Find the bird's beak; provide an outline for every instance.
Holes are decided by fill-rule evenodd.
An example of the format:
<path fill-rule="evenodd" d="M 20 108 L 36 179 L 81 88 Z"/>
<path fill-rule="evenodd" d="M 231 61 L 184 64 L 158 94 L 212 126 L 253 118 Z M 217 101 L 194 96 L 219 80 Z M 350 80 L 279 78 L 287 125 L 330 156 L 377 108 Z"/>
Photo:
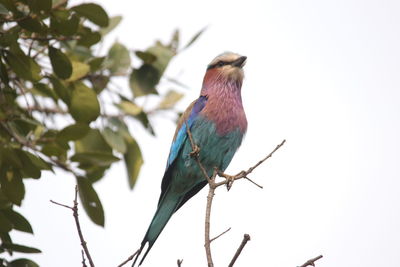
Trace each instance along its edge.
<path fill-rule="evenodd" d="M 238 67 L 241 68 L 245 65 L 247 57 L 246 56 L 243 56 L 239 57 L 239 58 L 232 62 L 232 66 Z"/>

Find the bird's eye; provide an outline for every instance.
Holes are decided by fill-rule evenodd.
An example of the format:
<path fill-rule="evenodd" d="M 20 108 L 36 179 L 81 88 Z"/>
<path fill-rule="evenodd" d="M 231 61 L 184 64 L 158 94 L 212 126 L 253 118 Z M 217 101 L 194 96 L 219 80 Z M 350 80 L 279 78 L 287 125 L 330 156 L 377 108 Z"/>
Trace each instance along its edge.
<path fill-rule="evenodd" d="M 222 61 L 219 61 L 217 64 L 218 67 L 222 67 L 222 66 L 226 65 L 226 63 Z"/>

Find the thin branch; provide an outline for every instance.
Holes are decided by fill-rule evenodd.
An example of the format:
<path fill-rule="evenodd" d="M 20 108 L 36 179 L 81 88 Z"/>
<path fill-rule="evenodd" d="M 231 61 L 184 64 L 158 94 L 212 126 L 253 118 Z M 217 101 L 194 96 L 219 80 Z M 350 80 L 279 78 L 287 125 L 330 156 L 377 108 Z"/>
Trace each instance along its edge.
<path fill-rule="evenodd" d="M 123 262 L 116 267 L 121 267 L 130 261 L 134 259 L 133 258 L 140 252 L 140 249 L 138 249 L 135 253 L 130 256 Z"/>
<path fill-rule="evenodd" d="M 205 219 L 205 247 L 208 265 L 208 267 L 212 267 L 214 266 L 212 258 L 211 250 L 210 243 L 211 245 L 210 234 L 210 226 L 211 210 L 214 194 L 216 187 L 214 186 L 215 182 L 215 178 L 217 174 L 217 169 L 215 169 L 213 175 L 209 180 L 209 192 L 207 198 L 206 214 Z"/>
<path fill-rule="evenodd" d="M 298 266 L 300 267 L 315 266 L 315 262 L 323 257 L 324 256 L 320 255 L 314 258 L 310 259 L 303 264 L 304 265 Z"/>
<path fill-rule="evenodd" d="M 237 174 L 232 176 L 221 172 L 217 174 L 221 177 L 224 177 L 225 179 L 224 181 L 217 183 L 216 182 L 216 187 L 226 184 L 228 184 L 230 180 L 236 180 L 244 178 L 250 179 L 247 176 L 251 173 L 259 166 L 272 156 L 275 152 L 285 144 L 286 140 L 283 140 L 280 144 L 276 146 L 274 150 L 268 154 L 268 155 L 251 167 L 246 171 L 242 171 Z"/>
<path fill-rule="evenodd" d="M 61 206 L 65 208 L 67 208 L 73 210 L 74 210 L 74 207 L 71 207 L 67 205 L 56 202 L 57 201 L 50 200 L 51 203 Z"/>
<path fill-rule="evenodd" d="M 82 258 L 82 267 L 87 267 L 86 262 L 85 255 L 83 250 L 81 250 Z"/>
<path fill-rule="evenodd" d="M 210 244 L 212 242 L 226 233 L 231 230 L 231 227 L 229 227 L 229 228 L 220 234 L 215 237 L 211 239 L 210 240 Z"/>
<path fill-rule="evenodd" d="M 231 261 L 229 265 L 228 266 L 228 267 L 232 267 L 241 253 L 243 249 L 247 243 L 250 239 L 250 235 L 246 234 L 245 233 L 242 241 L 234 256 Z"/>
<path fill-rule="evenodd" d="M 71 209 L 73 211 L 73 215 L 78 233 L 81 244 L 82 247 L 88 260 L 91 267 L 95 266 L 90 254 L 89 250 L 87 246 L 87 243 L 84 238 L 83 235 L 80 224 L 78 216 L 78 203 L 77 199 L 78 193 L 78 187 L 76 184 L 75 189 L 75 195 L 73 203 L 73 207 L 72 207 L 50 200 L 53 203 L 60 206 Z"/>
<path fill-rule="evenodd" d="M 261 189 L 263 189 L 263 186 L 260 185 L 255 182 L 249 178 L 248 177 L 244 177 L 244 179 L 248 180 L 249 182 L 253 183 L 253 184 Z"/>

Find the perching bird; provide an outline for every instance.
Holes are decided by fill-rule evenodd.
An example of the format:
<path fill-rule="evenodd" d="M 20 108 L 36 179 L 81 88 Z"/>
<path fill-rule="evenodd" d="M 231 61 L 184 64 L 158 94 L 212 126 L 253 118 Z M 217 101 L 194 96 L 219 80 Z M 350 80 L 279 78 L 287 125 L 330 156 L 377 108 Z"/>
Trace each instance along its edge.
<path fill-rule="evenodd" d="M 172 215 L 187 201 L 198 192 L 207 184 L 207 180 L 201 171 L 195 159 L 190 155 L 193 150 L 187 132 L 188 125 L 194 142 L 200 149 L 199 156 L 200 161 L 211 177 L 215 166 L 222 172 L 226 169 L 241 143 L 247 128 L 247 122 L 241 99 L 241 88 L 244 76 L 243 68 L 247 58 L 231 52 L 226 52 L 213 59 L 207 68 L 199 98 L 191 103 L 179 120 L 172 143 L 161 187 L 161 193 L 156 212 L 141 244 L 140 249 L 133 264 L 134 265 L 147 242 L 148 247 L 139 265 L 141 265 L 143 261 Z"/>

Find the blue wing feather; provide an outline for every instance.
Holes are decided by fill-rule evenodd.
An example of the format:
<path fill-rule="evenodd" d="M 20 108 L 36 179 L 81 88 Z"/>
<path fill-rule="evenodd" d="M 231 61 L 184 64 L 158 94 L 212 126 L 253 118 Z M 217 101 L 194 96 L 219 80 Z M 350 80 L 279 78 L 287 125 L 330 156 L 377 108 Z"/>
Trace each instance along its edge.
<path fill-rule="evenodd" d="M 168 157 L 166 169 L 168 169 L 176 158 L 182 146 L 186 140 L 187 136 L 187 125 L 191 128 L 193 124 L 193 123 L 200 112 L 204 107 L 207 101 L 207 97 L 205 96 L 200 96 L 195 102 L 186 122 L 185 121 L 180 125 L 177 126 L 180 127 L 180 128 L 176 136 L 176 137 L 171 146 L 170 152 Z"/>

